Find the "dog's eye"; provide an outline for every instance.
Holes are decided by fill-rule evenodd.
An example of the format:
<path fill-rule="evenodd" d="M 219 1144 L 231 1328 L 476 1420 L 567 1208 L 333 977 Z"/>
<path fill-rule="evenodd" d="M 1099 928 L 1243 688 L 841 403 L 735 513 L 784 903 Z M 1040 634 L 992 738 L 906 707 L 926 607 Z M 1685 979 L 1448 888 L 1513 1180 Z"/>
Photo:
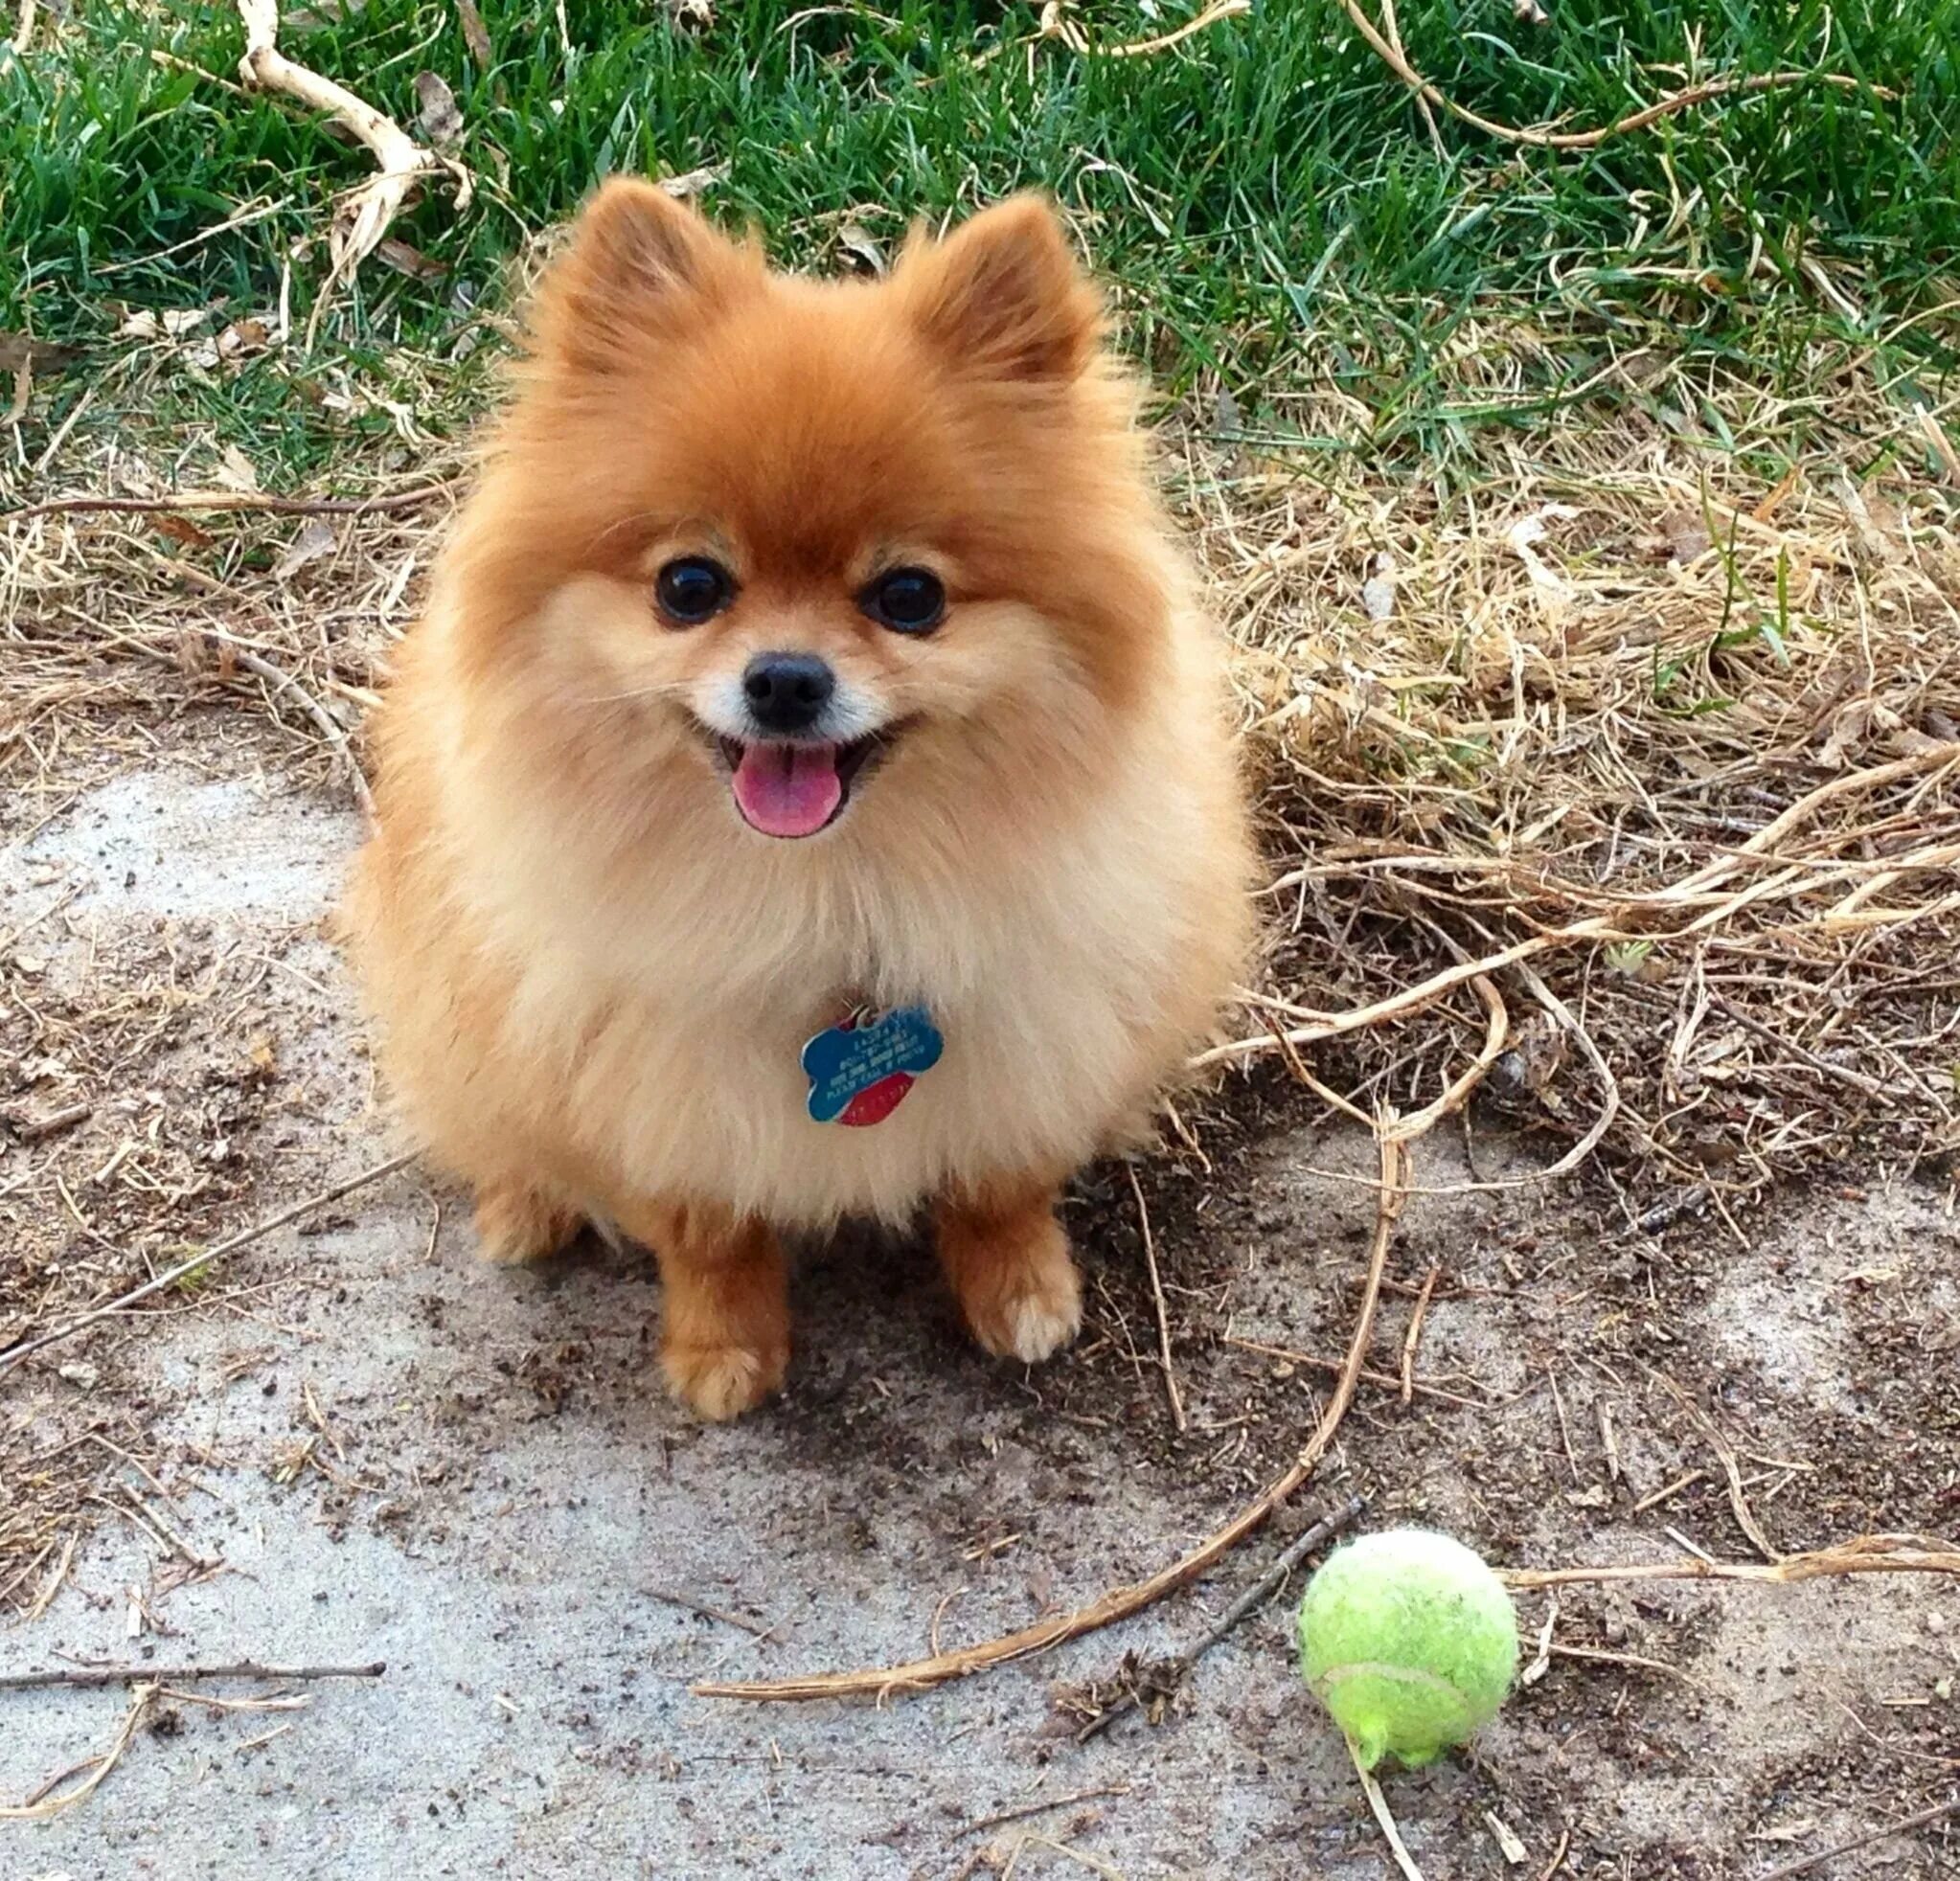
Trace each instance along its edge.
<path fill-rule="evenodd" d="M 728 605 L 734 595 L 734 580 L 726 569 L 708 557 L 691 556 L 674 559 L 660 568 L 655 584 L 658 605 L 671 623 L 684 626 L 703 623 Z"/>
<path fill-rule="evenodd" d="M 918 634 L 927 633 L 939 624 L 945 613 L 946 598 L 943 582 L 928 571 L 914 566 L 893 570 L 876 578 L 862 593 L 859 603 L 865 613 L 880 624 L 901 633 Z"/>

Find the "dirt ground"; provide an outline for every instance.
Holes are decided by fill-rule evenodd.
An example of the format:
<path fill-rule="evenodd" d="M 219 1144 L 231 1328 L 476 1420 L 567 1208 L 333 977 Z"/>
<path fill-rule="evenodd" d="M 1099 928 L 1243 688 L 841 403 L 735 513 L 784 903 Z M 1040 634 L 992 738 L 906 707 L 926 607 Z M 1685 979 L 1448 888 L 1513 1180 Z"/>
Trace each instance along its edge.
<path fill-rule="evenodd" d="M 84 1660 L 387 1663 L 378 1679 L 205 1688 L 231 1702 L 286 1692 L 299 1709 L 220 1711 L 177 1695 L 154 1703 L 96 1795 L 48 1821 L 0 1822 L 0 1875 L 25 1877 L 486 1875 L 1381 1875 L 1391 1870 L 1338 1742 L 1292 1674 L 1287 1595 L 1235 1631 L 1153 1725 L 1133 1715 L 1079 1746 L 1081 1688 L 1181 1647 L 1272 1557 L 1276 1535 L 1249 1541 L 1194 1593 L 1063 1650 L 888 1707 L 751 1707 L 691 1696 L 691 1682 L 887 1663 L 1009 1629 L 1154 1569 L 1244 1504 L 1310 1429 L 1348 1335 L 1375 1206 L 1367 1138 L 1268 1074 L 1235 1086 L 1188 1149 L 1144 1169 L 1190 1431 L 1171 1427 L 1130 1191 L 1119 1168 L 1085 1176 L 1071 1211 L 1089 1278 L 1090 1322 L 1078 1350 L 1025 1376 L 971 1350 L 917 1249 L 864 1244 L 815 1253 L 799 1279 L 801 1345 L 786 1398 L 733 1428 L 697 1429 L 662 1398 L 650 1357 L 659 1298 L 649 1261 L 588 1245 L 536 1274 L 477 1269 L 456 1201 L 403 1171 L 249 1247 L 145 1315 L 99 1326 L 0 1380 L 0 1585 L 15 1618 L 0 1636 L 0 1672 Z M 1730 1506 L 1720 1450 L 1737 1459 L 1745 1505 L 1777 1552 L 1960 1522 L 1960 1243 L 1949 1185 L 1865 1168 L 1727 1225 L 1688 1216 L 1643 1235 L 1583 1185 L 1413 1196 L 1397 1241 L 1372 1378 L 1281 1535 L 1360 1488 L 1370 1522 L 1444 1525 L 1508 1568 L 1757 1555 Z M 340 968 L 321 928 L 358 820 L 254 717 L 208 709 L 113 750 L 72 749 L 0 812 L 0 1059 L 8 1073 L 0 1343 L 385 1157 L 390 1147 Z M 1534 1676 L 1470 1754 L 1388 1784 L 1407 1843 L 1427 1876 L 1752 1877 L 1951 1797 L 1960 1783 L 1960 1588 L 1940 1576 L 1870 1575 L 1787 1586 L 1646 1581 L 1520 1598 Z M 14 1802 L 118 1739 L 124 1691 L 0 1690 L 0 1800 Z M 1420 1145 L 1419 1187 L 1530 1178 L 1538 1153 L 1486 1110 Z M 1835 1881 L 1960 1875 L 1960 1819 L 1819 1866 Z M 1438 1270 L 1404 1403 L 1396 1381 L 1413 1294 Z"/>

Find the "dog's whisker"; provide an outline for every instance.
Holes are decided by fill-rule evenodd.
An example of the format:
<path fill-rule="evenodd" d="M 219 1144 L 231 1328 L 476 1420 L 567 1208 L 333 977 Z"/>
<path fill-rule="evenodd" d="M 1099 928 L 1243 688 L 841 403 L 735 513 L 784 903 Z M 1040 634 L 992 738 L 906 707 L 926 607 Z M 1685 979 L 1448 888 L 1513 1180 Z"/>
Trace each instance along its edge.
<path fill-rule="evenodd" d="M 581 701 L 583 705 L 592 706 L 633 701 L 648 698 L 684 696 L 688 689 L 683 685 L 672 683 L 657 683 L 652 685 L 609 694 L 594 695 Z"/>

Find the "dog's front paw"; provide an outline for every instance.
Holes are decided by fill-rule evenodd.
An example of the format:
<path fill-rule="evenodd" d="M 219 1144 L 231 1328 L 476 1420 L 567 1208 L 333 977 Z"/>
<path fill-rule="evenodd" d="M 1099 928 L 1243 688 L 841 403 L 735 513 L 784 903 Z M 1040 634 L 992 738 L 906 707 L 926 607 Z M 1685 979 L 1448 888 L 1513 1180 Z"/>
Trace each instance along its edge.
<path fill-rule="evenodd" d="M 962 1250 L 962 1258 L 947 1261 L 965 1317 L 977 1342 L 993 1356 L 1034 1363 L 1045 1360 L 1071 1343 L 1081 1327 L 1082 1286 L 1062 1229 L 1045 1211 L 1039 1216 L 999 1225 L 992 1235 Z"/>
<path fill-rule="evenodd" d="M 1035 1364 L 1047 1359 L 1073 1342 L 1081 1328 L 1082 1310 L 1080 1282 L 1071 1264 L 1059 1276 L 1043 1276 L 1001 1299 L 967 1307 L 968 1321 L 977 1342 L 992 1355 Z"/>
<path fill-rule="evenodd" d="M 581 1224 L 579 1215 L 536 1190 L 515 1183 L 484 1188 L 477 1192 L 474 1213 L 479 1258 L 495 1265 L 516 1265 L 539 1259 L 560 1251 L 575 1235 Z"/>
<path fill-rule="evenodd" d="M 760 1348 L 739 1345 L 667 1344 L 662 1352 L 663 1371 L 673 1395 L 698 1416 L 712 1421 L 724 1421 L 753 1409 L 782 1388 L 790 1353 L 786 1338 Z"/>

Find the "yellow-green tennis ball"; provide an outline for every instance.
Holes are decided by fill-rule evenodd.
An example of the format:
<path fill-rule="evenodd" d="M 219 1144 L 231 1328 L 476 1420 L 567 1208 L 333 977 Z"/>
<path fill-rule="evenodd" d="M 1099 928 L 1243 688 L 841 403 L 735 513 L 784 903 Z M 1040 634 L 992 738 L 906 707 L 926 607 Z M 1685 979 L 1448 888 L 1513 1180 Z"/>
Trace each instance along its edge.
<path fill-rule="evenodd" d="M 1412 1768 L 1431 1761 L 1449 1746 L 1464 1743 L 1497 1711 L 1511 1688 L 1518 1663 L 1518 1624 L 1510 1596 L 1488 1565 L 1472 1551 L 1443 1533 L 1406 1529 L 1369 1534 L 1337 1550 L 1313 1575 L 1302 1599 L 1298 1619 L 1302 1674 L 1354 1745 L 1364 1769 L 1391 1754 Z"/>

